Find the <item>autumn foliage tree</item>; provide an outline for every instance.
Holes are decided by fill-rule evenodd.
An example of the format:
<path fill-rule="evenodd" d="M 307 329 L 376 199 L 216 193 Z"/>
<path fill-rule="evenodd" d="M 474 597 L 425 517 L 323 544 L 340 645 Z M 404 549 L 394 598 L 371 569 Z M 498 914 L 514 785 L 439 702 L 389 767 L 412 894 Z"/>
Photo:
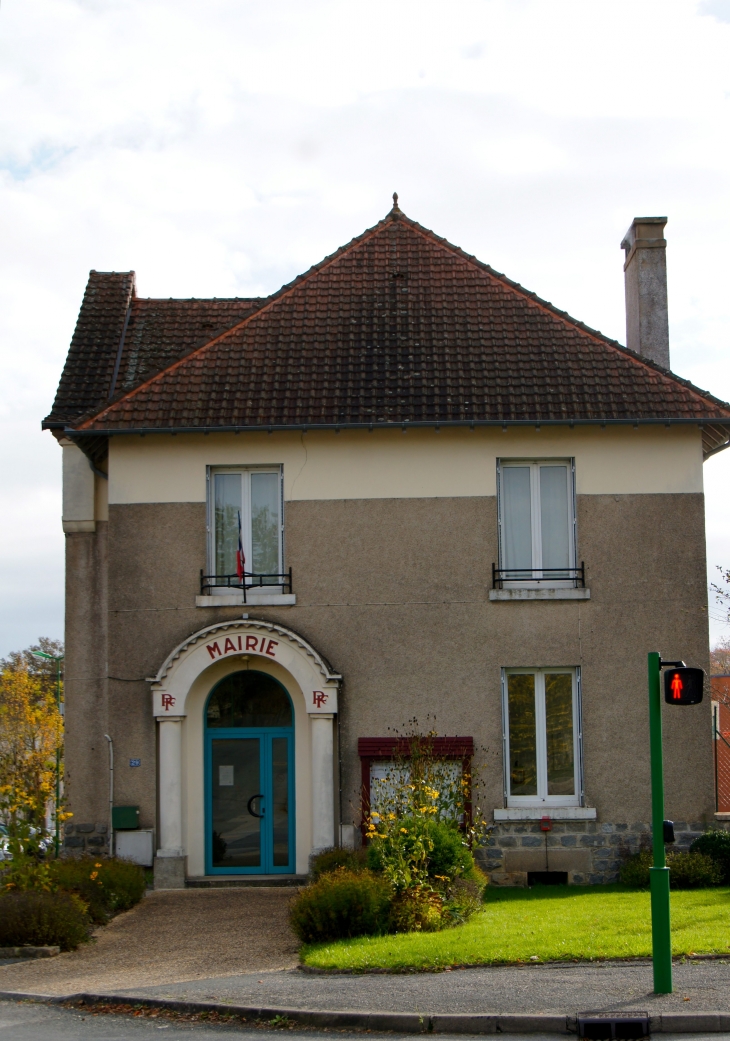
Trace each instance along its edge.
<path fill-rule="evenodd" d="M 43 640 L 40 645 L 23 652 L 17 652 L 0 661 L 0 818 L 7 828 L 14 855 L 36 853 L 43 833 L 47 807 L 55 792 L 57 751 L 63 748 L 63 721 L 56 702 L 55 678 L 45 666 L 31 657 L 31 650 L 42 649 L 50 653 L 61 653 L 55 641 Z"/>

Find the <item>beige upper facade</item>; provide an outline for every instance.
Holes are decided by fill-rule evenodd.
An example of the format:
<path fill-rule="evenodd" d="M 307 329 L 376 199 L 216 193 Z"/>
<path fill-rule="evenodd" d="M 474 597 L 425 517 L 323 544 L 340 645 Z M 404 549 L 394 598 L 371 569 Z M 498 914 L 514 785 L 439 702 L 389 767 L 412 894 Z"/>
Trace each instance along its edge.
<path fill-rule="evenodd" d="M 702 493 L 703 489 L 702 442 L 697 427 L 656 425 L 639 427 L 511 428 L 504 432 L 495 428 L 389 431 L 383 430 L 303 433 L 182 435 L 119 436 L 110 440 L 107 482 L 94 475 L 80 450 L 71 446 L 64 500 L 66 530 L 80 530 L 76 524 L 107 519 L 106 504 L 206 502 L 208 467 L 282 466 L 284 501 L 346 499 L 496 496 L 497 459 L 573 458 L 577 495 Z"/>

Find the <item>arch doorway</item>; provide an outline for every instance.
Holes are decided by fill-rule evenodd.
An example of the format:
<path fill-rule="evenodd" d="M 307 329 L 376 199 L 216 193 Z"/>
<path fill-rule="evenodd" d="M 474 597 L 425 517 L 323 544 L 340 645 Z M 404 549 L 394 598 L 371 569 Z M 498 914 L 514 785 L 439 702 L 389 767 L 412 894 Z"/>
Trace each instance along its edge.
<path fill-rule="evenodd" d="M 294 721 L 292 704 L 287 690 L 270 674 L 252 670 L 231 672 L 212 689 L 205 708 L 206 874 L 262 874 L 293 873 L 295 868 L 294 757 Z"/>

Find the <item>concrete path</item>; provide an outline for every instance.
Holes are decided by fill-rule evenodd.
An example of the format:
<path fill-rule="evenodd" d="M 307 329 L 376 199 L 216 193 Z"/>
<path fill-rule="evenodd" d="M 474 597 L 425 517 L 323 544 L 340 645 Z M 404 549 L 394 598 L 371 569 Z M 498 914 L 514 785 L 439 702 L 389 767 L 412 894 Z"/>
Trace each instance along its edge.
<path fill-rule="evenodd" d="M 86 991 L 111 991 L 250 972 L 269 971 L 297 965 L 297 942 L 288 925 L 287 910 L 296 890 L 278 888 L 225 889 L 165 891 L 151 892 L 138 906 L 114 918 L 109 925 L 96 931 L 96 939 L 74 951 L 51 958 L 0 965 L 0 992 L 16 991 L 57 995 Z"/>

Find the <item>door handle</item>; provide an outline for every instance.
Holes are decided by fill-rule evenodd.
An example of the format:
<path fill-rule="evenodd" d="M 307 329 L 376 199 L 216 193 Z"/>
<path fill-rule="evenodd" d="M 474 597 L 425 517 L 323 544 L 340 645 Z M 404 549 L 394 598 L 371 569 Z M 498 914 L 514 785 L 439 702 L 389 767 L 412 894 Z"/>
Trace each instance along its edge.
<path fill-rule="evenodd" d="M 252 809 L 252 804 L 255 799 L 263 798 L 264 797 L 263 793 L 257 793 L 259 794 L 252 795 L 248 801 L 247 806 L 248 813 L 253 816 L 257 818 L 263 818 L 265 813 L 257 813 Z"/>

